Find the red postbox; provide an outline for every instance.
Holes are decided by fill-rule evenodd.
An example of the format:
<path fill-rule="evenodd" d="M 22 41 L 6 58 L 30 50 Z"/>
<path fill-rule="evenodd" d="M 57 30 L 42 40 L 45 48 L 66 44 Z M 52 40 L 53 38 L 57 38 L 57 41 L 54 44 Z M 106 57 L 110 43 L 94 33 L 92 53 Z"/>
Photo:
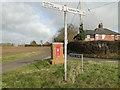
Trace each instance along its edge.
<path fill-rule="evenodd" d="M 52 64 L 57 64 L 64 63 L 64 59 L 63 50 L 63 43 L 52 43 L 51 48 L 51 54 Z"/>

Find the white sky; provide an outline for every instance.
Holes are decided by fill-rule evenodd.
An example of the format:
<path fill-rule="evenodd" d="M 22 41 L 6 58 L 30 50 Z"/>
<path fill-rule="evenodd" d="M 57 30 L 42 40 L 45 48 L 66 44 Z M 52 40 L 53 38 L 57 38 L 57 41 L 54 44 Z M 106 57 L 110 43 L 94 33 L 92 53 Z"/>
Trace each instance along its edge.
<path fill-rule="evenodd" d="M 40 40 L 43 40 L 43 42 L 49 41 L 51 42 L 53 37 L 60 28 L 64 27 L 64 14 L 62 11 L 52 10 L 54 9 L 45 8 L 41 6 L 41 2 L 37 0 L 36 2 L 24 2 L 24 0 L 23 0 L 20 2 L 16 2 L 12 0 L 8 2 L 6 1 L 8 0 L 4 0 L 4 2 L 0 7 L 2 6 L 2 12 L 0 9 L 0 14 L 2 15 L 2 20 L 0 20 L 0 25 L 2 25 L 2 29 L 0 31 L 0 35 L 2 30 L 2 40 L 0 40 L 0 42 L 9 42 L 17 44 L 22 44 L 29 43 L 33 40 L 37 41 L 37 43 L 40 43 Z M 110 0 L 114 3 L 110 4 L 112 2 L 98 2 L 98 0 L 92 0 L 95 2 L 82 2 L 82 9 L 86 11 L 86 14 L 83 18 L 84 29 L 94 30 L 98 25 L 101 21 L 103 23 L 104 27 L 114 31 L 118 32 L 118 3 L 114 1 L 117 1 L 115 0 Z M 75 15 L 75 16 L 72 22 L 72 19 L 74 15 L 75 14 L 68 13 L 68 23 L 71 23 L 78 27 L 80 22 L 79 15 Z M 79 0 L 76 0 L 76 2 L 53 2 L 55 3 L 63 5 L 65 4 L 70 7 L 77 8 L 77 6 L 79 2 Z M 89 12 L 87 8 L 89 8 L 91 9 L 91 13 Z M 110 5 L 105 5 L 105 4 L 109 4 Z M 101 7 L 98 6 L 103 6 Z"/>

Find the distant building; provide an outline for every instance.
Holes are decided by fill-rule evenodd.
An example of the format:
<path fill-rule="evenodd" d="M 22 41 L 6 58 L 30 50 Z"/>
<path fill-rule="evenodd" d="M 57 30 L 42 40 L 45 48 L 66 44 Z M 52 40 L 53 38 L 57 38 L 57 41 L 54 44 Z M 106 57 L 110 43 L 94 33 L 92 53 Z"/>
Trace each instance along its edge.
<path fill-rule="evenodd" d="M 111 41 L 120 40 L 120 33 L 115 32 L 106 28 L 103 28 L 103 24 L 101 23 L 97 26 L 99 27 L 94 30 L 84 30 L 86 35 L 85 37 L 85 41 L 93 41 L 96 40 L 94 41 L 99 40 Z"/>
<path fill-rule="evenodd" d="M 47 41 L 48 42 L 44 43 L 44 45 L 48 45 L 52 44 Z"/>

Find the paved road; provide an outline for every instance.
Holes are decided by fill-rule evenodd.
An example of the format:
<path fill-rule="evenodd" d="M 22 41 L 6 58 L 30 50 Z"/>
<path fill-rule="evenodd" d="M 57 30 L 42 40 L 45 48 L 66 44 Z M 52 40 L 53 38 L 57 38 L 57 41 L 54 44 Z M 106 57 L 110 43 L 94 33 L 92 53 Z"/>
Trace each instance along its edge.
<path fill-rule="evenodd" d="M 90 58 L 84 57 L 83 60 L 85 62 L 90 61 L 101 62 L 99 63 L 103 62 L 107 62 L 118 63 L 119 61 L 120 60 L 108 59 L 104 59 L 94 58 Z M 71 57 L 68 55 L 68 60 L 74 60 L 81 61 L 81 58 L 77 58 Z"/>
<path fill-rule="evenodd" d="M 44 54 L 43 52 L 42 54 L 29 57 L 28 57 L 21 59 L 9 62 L 2 65 L 2 72 L 4 72 L 12 70 L 22 66 L 24 66 L 28 64 L 36 61 L 41 60 L 48 57 L 49 55 L 50 57 L 50 48 L 46 48 L 48 49 L 42 49 L 40 50 L 44 50 Z M 1 72 L 0 71 L 0 73 L 1 73 Z"/>

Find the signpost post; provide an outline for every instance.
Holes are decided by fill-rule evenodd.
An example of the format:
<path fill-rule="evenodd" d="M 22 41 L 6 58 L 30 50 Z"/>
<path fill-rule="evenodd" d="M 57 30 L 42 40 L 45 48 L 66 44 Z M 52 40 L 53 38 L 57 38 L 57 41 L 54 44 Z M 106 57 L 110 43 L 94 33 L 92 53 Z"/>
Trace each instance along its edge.
<path fill-rule="evenodd" d="M 71 13 L 84 15 L 85 13 L 85 11 L 82 11 L 78 9 L 68 7 L 65 5 L 60 5 L 48 2 L 42 2 L 42 6 L 46 8 L 50 8 L 59 10 L 60 11 L 64 11 L 64 24 L 65 32 L 64 45 L 64 51 L 65 49 L 64 54 L 64 69 L 65 77 L 64 78 L 66 82 L 67 79 L 67 12 L 70 12 Z"/>
<path fill-rule="evenodd" d="M 65 17 L 64 21 L 65 33 L 64 41 L 65 47 L 64 46 L 65 51 L 64 56 L 64 63 L 65 61 L 64 65 L 64 69 L 65 77 L 65 82 L 67 79 L 67 11 L 64 11 L 64 16 L 65 14 L 64 19 Z"/>

